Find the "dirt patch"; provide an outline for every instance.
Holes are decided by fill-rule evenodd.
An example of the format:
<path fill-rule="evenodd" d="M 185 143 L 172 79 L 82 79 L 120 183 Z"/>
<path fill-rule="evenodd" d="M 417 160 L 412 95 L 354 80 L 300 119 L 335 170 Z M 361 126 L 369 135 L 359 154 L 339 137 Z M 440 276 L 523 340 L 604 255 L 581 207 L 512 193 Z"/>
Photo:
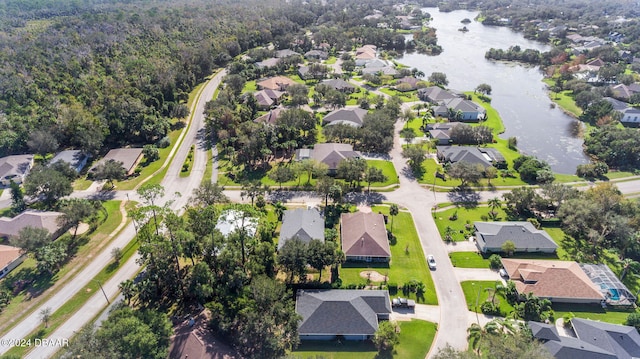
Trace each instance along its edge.
<path fill-rule="evenodd" d="M 376 271 L 369 270 L 371 271 L 364 271 L 360 272 L 360 276 L 365 279 L 369 279 L 373 282 L 384 282 L 386 278 L 388 280 L 385 276 Z"/>
<path fill-rule="evenodd" d="M 75 231 L 76 234 L 79 235 L 86 233 L 90 228 L 90 225 L 86 223 L 80 223 L 77 228 L 77 231 Z M 69 233 L 73 235 L 74 234 L 74 228 L 70 228 L 72 229 L 69 229 Z"/>

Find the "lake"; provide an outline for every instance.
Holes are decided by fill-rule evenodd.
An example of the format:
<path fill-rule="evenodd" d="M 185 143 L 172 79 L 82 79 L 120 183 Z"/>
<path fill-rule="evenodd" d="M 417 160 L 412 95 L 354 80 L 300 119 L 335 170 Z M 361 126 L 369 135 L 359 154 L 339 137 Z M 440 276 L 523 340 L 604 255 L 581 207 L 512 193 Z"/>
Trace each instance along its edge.
<path fill-rule="evenodd" d="M 432 72 L 442 72 L 446 74 L 450 89 L 461 91 L 471 91 L 484 82 L 492 87 L 491 104 L 499 113 L 506 128 L 502 138 L 517 137 L 520 153 L 532 155 L 548 162 L 556 173 L 574 174 L 577 166 L 589 162 L 582 149 L 583 140 L 580 136 L 582 124 L 558 108 L 553 108 L 545 85 L 542 81 L 543 75 L 538 68 L 519 64 L 490 61 L 484 58 L 485 52 L 491 48 L 507 49 L 514 45 L 519 45 L 523 50 L 529 48 L 544 51 L 550 50 L 548 45 L 525 39 L 522 35 L 505 27 L 486 26 L 472 20 L 477 16 L 477 12 L 460 10 L 448 13 L 441 13 L 435 8 L 422 8 L 432 16 L 431 27 L 435 28 L 439 44 L 444 50 L 438 57 L 415 53 L 407 53 L 397 59 L 400 63 L 421 70 L 427 78 Z M 460 22 L 465 18 L 472 19 L 471 23 L 465 25 Z M 470 30 L 466 33 L 457 30 L 465 26 Z"/>

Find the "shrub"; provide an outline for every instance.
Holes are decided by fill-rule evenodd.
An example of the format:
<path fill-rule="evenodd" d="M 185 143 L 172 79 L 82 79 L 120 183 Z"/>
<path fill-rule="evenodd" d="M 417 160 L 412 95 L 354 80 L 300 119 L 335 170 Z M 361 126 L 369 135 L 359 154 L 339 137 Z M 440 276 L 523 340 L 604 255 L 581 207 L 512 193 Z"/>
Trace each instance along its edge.
<path fill-rule="evenodd" d="M 387 287 L 390 295 L 396 295 L 398 291 L 398 284 L 396 283 L 388 283 Z"/>
<path fill-rule="evenodd" d="M 480 309 L 483 314 L 492 315 L 500 315 L 500 311 L 498 306 L 491 302 L 487 301 L 482 304 Z"/>
<path fill-rule="evenodd" d="M 158 148 L 154 145 L 145 145 L 143 148 L 143 154 L 148 164 L 149 163 L 153 162 L 159 159 L 159 152 Z"/>
<path fill-rule="evenodd" d="M 501 257 L 500 255 L 496 254 L 492 254 L 489 258 L 489 264 L 491 269 L 495 269 L 496 270 L 502 268 Z"/>
<path fill-rule="evenodd" d="M 161 139 L 157 141 L 156 146 L 159 148 L 165 148 L 170 146 L 171 145 L 171 141 L 169 137 L 167 136 L 166 136 Z"/>

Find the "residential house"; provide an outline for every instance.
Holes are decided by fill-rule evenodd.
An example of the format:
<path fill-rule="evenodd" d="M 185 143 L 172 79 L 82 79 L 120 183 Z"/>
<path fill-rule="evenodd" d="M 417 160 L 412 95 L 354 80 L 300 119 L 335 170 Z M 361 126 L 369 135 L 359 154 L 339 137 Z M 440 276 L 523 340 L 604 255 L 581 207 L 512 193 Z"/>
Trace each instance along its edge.
<path fill-rule="evenodd" d="M 461 98 L 454 98 L 447 100 L 443 101 L 443 105 L 447 108 L 447 115 L 450 109 L 456 113 L 460 113 L 460 117 L 456 120 L 463 121 L 467 121 L 476 122 L 482 120 L 486 117 L 486 111 L 483 107 L 479 105 L 474 102 Z"/>
<path fill-rule="evenodd" d="M 476 246 L 483 253 L 502 252 L 502 245 L 507 241 L 512 241 L 515 245 L 515 252 L 530 252 L 555 253 L 558 246 L 548 234 L 543 230 L 537 230 L 530 222 L 522 221 L 520 222 L 474 222 Z"/>
<path fill-rule="evenodd" d="M 423 88 L 418 90 L 418 97 L 423 101 L 428 102 L 432 104 L 439 104 L 445 101 L 457 98 L 460 96 L 436 86 L 430 86 L 432 87 Z"/>
<path fill-rule="evenodd" d="M 23 262 L 26 256 L 26 252 L 24 252 L 21 248 L 5 245 L 0 245 L 0 279 L 3 278 L 16 267 Z"/>
<path fill-rule="evenodd" d="M 626 125 L 633 125 L 637 126 L 640 122 L 640 109 L 632 107 L 629 107 L 622 111 L 623 116 L 620 120 L 620 122 Z"/>
<path fill-rule="evenodd" d="M 340 226 L 341 236 L 342 250 L 345 254 L 347 261 L 386 262 L 390 260 L 391 255 L 387 232 L 383 214 L 371 213 L 355 212 L 357 213 L 345 213 L 341 214 Z"/>
<path fill-rule="evenodd" d="M 321 82 L 321 84 L 326 85 L 338 91 L 349 94 L 354 92 L 356 88 L 354 85 L 348 82 L 341 79 L 329 79 Z"/>
<path fill-rule="evenodd" d="M 121 165 L 125 170 L 127 176 L 132 175 L 135 171 L 136 167 L 142 159 L 143 155 L 142 148 L 121 148 L 117 149 L 112 149 L 100 160 L 89 170 L 94 171 L 99 165 L 108 161 L 113 160 L 121 163 Z"/>
<path fill-rule="evenodd" d="M 414 77 L 408 76 L 406 76 L 402 78 L 397 80 L 395 88 L 399 91 L 411 91 L 417 89 L 418 84 L 420 80 Z M 402 85 L 405 84 L 407 85 Z"/>
<path fill-rule="evenodd" d="M 268 58 L 261 61 L 255 63 L 256 67 L 260 68 L 261 69 L 273 68 L 278 66 L 280 62 L 280 58 Z"/>
<path fill-rule="evenodd" d="M 283 49 L 285 50 L 280 50 L 276 51 L 275 56 L 277 58 L 284 58 L 294 56 L 299 56 L 300 54 L 292 50 L 288 49 Z"/>
<path fill-rule="evenodd" d="M 258 218 L 249 216 L 245 211 L 229 209 L 222 212 L 219 217 L 215 229 L 221 232 L 226 238 L 232 233 L 243 230 L 247 236 L 254 237 L 257 231 L 258 223 Z"/>
<path fill-rule="evenodd" d="M 77 174 L 81 171 L 87 163 L 89 156 L 79 150 L 64 150 L 55 155 L 50 162 L 51 165 L 60 161 L 68 163 L 75 171 Z"/>
<path fill-rule="evenodd" d="M 356 66 L 364 66 L 369 62 L 377 58 L 377 50 L 376 46 L 372 45 L 365 45 L 362 47 L 357 49 L 355 55 L 355 62 Z"/>
<path fill-rule="evenodd" d="M 13 155 L 0 158 L 0 186 L 8 187 L 12 181 L 18 184 L 22 183 L 28 174 L 33 165 L 34 159 L 33 155 L 28 154 L 26 155 Z"/>
<path fill-rule="evenodd" d="M 255 98 L 258 105 L 261 109 L 267 109 L 279 104 L 281 100 L 285 93 L 281 91 L 269 89 L 264 89 L 257 92 L 253 95 Z"/>
<path fill-rule="evenodd" d="M 454 163 L 462 161 L 468 162 L 474 164 L 479 164 L 486 168 L 490 166 L 493 166 L 497 168 L 506 168 L 506 161 L 500 152 L 493 148 L 461 146 L 437 146 L 437 156 L 439 160 L 444 163 Z"/>
<path fill-rule="evenodd" d="M 4 217 L 0 217 L 0 238 L 9 238 L 17 236 L 22 229 L 29 227 L 47 230 L 51 235 L 53 239 L 58 237 L 63 229 L 57 220 L 63 215 L 59 212 L 52 212 L 31 210 L 27 210 L 12 218 Z"/>
<path fill-rule="evenodd" d="M 603 302 L 605 298 L 600 289 L 596 286 L 582 269 L 578 263 L 570 261 L 544 260 L 523 260 L 503 258 L 502 264 L 511 280 L 515 282 L 517 292 L 521 295 L 526 295 L 530 293 L 540 298 L 549 300 L 554 303 L 599 304 Z"/>
<path fill-rule="evenodd" d="M 271 110 L 265 114 L 258 117 L 258 118 L 254 119 L 254 122 L 262 123 L 270 125 L 274 125 L 276 124 L 279 117 L 282 113 L 286 111 L 286 109 L 282 107 L 278 107 L 276 108 Z"/>
<path fill-rule="evenodd" d="M 323 118 L 323 122 L 329 125 L 343 124 L 348 125 L 354 127 L 362 127 L 364 120 L 364 118 L 368 111 L 364 109 L 357 107 L 345 107 L 333 111 L 328 114 Z"/>
<path fill-rule="evenodd" d="M 623 100 L 628 101 L 631 96 L 633 93 L 630 88 L 623 84 L 618 84 L 608 87 L 611 89 L 614 98 Z"/>
<path fill-rule="evenodd" d="M 428 124 L 426 130 L 427 128 L 428 133 L 431 138 L 436 140 L 436 144 L 440 146 L 446 145 L 450 145 L 452 142 L 450 134 L 453 127 L 458 124 L 452 123 L 436 123 L 434 124 Z"/>
<path fill-rule="evenodd" d="M 586 358 L 593 359 L 631 359 L 640 357 L 640 335 L 635 327 L 607 323 L 581 318 L 572 318 L 571 324 L 575 337 L 560 335 L 555 325 L 535 322 L 528 322 L 534 337 L 542 343 L 555 358 L 560 359 Z"/>
<path fill-rule="evenodd" d="M 313 78 L 313 74 L 310 71 L 310 67 L 305 65 L 300 65 L 298 68 L 298 75 L 299 75 L 301 79 L 306 80 L 312 79 Z"/>
<path fill-rule="evenodd" d="M 257 84 L 258 89 L 267 89 L 281 91 L 285 91 L 288 86 L 295 84 L 296 82 L 286 77 L 280 76 L 275 76 L 277 77 L 272 77 L 259 82 Z"/>
<path fill-rule="evenodd" d="M 612 104 L 613 110 L 618 112 L 622 115 L 620 119 L 621 123 L 628 126 L 636 126 L 640 125 L 640 109 L 630 106 L 626 103 L 616 99 L 607 97 L 603 100 L 605 100 Z"/>
<path fill-rule="evenodd" d="M 353 150 L 353 146 L 349 144 L 335 143 L 319 143 L 314 145 L 314 149 L 300 149 L 296 150 L 296 160 L 312 159 L 325 164 L 328 166 L 328 174 L 335 175 L 338 166 L 341 161 L 352 158 L 361 158 L 362 156 L 360 152 Z"/>
<path fill-rule="evenodd" d="M 365 64 L 363 69 L 361 69 L 362 74 L 380 74 L 392 76 L 398 76 L 398 71 L 394 67 L 392 63 L 376 58 L 369 61 Z"/>
<path fill-rule="evenodd" d="M 299 290 L 296 294 L 296 311 L 302 318 L 298 328 L 298 332 L 301 340 L 332 340 L 339 336 L 347 340 L 364 340 L 371 339 L 377 330 L 380 321 L 389 319 L 392 310 L 388 291 L 384 290 Z"/>
<path fill-rule="evenodd" d="M 310 50 L 304 54 L 304 57 L 308 60 L 324 60 L 328 59 L 329 55 L 326 51 L 318 50 Z"/>
<path fill-rule="evenodd" d="M 282 248 L 285 242 L 291 239 L 295 238 L 307 243 L 314 239 L 320 240 L 324 242 L 324 219 L 320 212 L 316 208 L 306 209 L 299 208 L 284 211 L 278 244 L 278 250 Z"/>

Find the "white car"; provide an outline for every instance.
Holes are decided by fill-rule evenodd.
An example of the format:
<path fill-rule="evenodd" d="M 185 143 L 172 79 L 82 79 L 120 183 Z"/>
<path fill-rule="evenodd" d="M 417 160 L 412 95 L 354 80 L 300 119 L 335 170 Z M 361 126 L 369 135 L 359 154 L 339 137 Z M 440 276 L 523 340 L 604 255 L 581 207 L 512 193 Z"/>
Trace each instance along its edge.
<path fill-rule="evenodd" d="M 430 254 L 430 255 L 427 256 L 427 260 L 429 268 L 433 270 L 437 269 L 436 268 L 436 262 L 434 256 Z"/>

